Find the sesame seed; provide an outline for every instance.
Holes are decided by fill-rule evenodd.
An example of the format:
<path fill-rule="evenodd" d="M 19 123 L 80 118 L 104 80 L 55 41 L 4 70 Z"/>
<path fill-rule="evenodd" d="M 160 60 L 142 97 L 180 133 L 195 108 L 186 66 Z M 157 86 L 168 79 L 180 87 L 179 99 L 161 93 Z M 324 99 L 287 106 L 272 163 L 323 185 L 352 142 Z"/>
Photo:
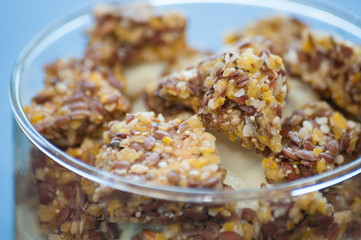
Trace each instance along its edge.
<path fill-rule="evenodd" d="M 324 133 L 326 134 L 330 132 L 330 130 L 328 126 L 326 125 L 321 125 L 320 130 Z"/>

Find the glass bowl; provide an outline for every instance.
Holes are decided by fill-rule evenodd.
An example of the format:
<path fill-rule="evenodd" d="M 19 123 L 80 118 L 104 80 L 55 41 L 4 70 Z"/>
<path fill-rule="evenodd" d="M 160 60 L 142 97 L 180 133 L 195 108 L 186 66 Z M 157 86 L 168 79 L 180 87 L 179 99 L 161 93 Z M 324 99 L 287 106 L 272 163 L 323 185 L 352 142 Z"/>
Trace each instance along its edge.
<path fill-rule="evenodd" d="M 291 202 L 300 197 L 318 193 L 332 191 L 358 179 L 361 171 L 361 159 L 355 160 L 332 171 L 307 178 L 285 183 L 270 185 L 263 188 L 251 187 L 238 190 L 216 190 L 154 186 L 132 181 L 98 169 L 70 156 L 53 145 L 38 133 L 30 123 L 23 109 L 42 86 L 44 74 L 43 69 L 44 65 L 59 58 L 80 57 L 85 50 L 87 41 L 84 32 L 92 25 L 93 21 L 91 14 L 92 7 L 87 7 L 53 22 L 36 36 L 23 50 L 16 62 L 10 86 L 10 98 L 14 115 L 17 122 L 15 133 L 15 146 L 19 146 L 15 154 L 16 169 L 17 207 L 17 239 L 37 239 L 44 236 L 44 232 L 50 231 L 49 239 L 58 239 L 59 230 L 54 230 L 54 226 L 39 224 L 37 219 L 47 216 L 36 216 L 36 212 L 50 210 L 42 209 L 38 202 L 28 196 L 46 194 L 35 187 L 37 180 L 32 171 L 37 168 L 31 160 L 35 158 L 56 166 L 54 171 L 69 172 L 83 181 L 89 181 L 88 185 L 97 184 L 108 187 L 114 190 L 107 202 L 108 210 L 112 198 L 119 199 L 119 195 L 132 195 L 125 200 L 137 202 L 140 198 L 162 203 L 158 207 L 163 204 L 188 204 L 193 207 L 214 208 L 224 204 L 230 205 L 235 204 L 249 206 L 261 205 L 273 201 L 276 205 L 268 204 L 272 210 L 281 209 L 281 203 Z M 258 19 L 278 13 L 292 15 L 313 27 L 337 34 L 348 40 L 361 43 L 361 26 L 358 19 L 346 12 L 341 11 L 327 4 L 315 3 L 311 1 L 285 1 L 281 0 L 257 1 L 228 0 L 224 1 L 193 1 L 187 0 L 177 1 L 155 0 L 148 3 L 160 8 L 167 8 L 179 10 L 185 13 L 189 22 L 187 32 L 190 45 L 199 46 L 204 49 L 219 49 L 222 45 L 222 36 L 228 29 L 238 29 L 242 26 Z M 101 231 L 109 233 L 101 235 L 105 238 L 111 238 L 120 235 L 113 232 L 123 228 L 122 239 L 126 239 L 125 229 L 134 229 L 134 220 L 112 219 Z M 158 232 L 165 223 L 162 219 L 161 224 L 156 221 L 142 225 L 144 229 L 148 228 Z M 75 236 L 84 236 L 85 232 L 80 231 L 80 223 L 85 220 L 78 216 L 78 222 L 73 221 Z M 262 224 L 256 226 L 253 231 L 259 231 L 258 236 L 262 236 Z M 198 219 L 190 217 L 183 221 L 189 224 Z M 53 216 L 58 216 L 60 212 L 70 210 L 58 209 Z M 82 208 L 81 204 L 73 208 Z M 139 227 L 133 233 L 141 231 Z M 92 239 L 88 233 L 87 238 Z M 70 218 L 69 212 L 66 219 Z M 248 225 L 254 220 L 249 220 Z M 115 223 L 119 224 L 114 228 Z"/>

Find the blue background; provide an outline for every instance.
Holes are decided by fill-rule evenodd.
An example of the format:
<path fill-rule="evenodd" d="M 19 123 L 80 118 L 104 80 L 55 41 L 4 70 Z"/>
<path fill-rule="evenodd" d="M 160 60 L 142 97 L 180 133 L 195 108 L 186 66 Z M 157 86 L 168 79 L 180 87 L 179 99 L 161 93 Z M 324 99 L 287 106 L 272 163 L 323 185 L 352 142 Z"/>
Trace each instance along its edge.
<path fill-rule="evenodd" d="M 3 150 L 0 160 L 0 239 L 14 239 L 14 218 L 13 214 L 14 202 L 13 198 L 14 194 L 13 177 L 13 148 L 14 150 L 12 135 L 13 122 L 8 97 L 8 89 L 11 73 L 16 57 L 29 40 L 44 27 L 53 20 L 59 17 L 65 13 L 70 12 L 82 6 L 98 2 L 94 0 L 89 1 L 83 0 L 0 0 L 0 130 L 0 145 Z M 340 6 L 360 16 L 361 12 L 361 1 L 345 0 L 331 0 L 331 2 Z"/>

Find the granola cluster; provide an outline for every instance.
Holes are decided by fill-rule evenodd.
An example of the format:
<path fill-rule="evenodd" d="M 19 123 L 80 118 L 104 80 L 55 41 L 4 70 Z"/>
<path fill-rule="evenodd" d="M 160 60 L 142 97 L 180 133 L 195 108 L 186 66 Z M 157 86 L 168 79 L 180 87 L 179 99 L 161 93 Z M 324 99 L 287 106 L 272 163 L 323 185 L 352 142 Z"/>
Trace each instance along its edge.
<path fill-rule="evenodd" d="M 120 6 L 105 4 L 97 6 L 94 11 L 95 25 L 89 32 L 90 39 L 88 45 L 86 56 L 99 62 L 112 65 L 116 63 L 129 64 L 135 64 L 141 62 L 171 60 L 176 58 L 187 50 L 186 37 L 186 20 L 184 16 L 178 12 L 160 11 L 158 9 L 145 4 L 141 4 L 129 6 Z"/>
<path fill-rule="evenodd" d="M 260 207 L 257 212 L 261 226 L 261 234 L 264 239 L 302 239 L 306 237 L 308 239 L 338 239 L 338 224 L 334 222 L 333 211 L 333 207 L 320 192 L 315 192 L 284 200 L 266 201 L 260 203 Z"/>
<path fill-rule="evenodd" d="M 344 164 L 356 158 L 360 152 L 361 146 L 361 127 L 360 123 L 347 119 L 339 112 L 334 110 L 325 102 L 317 102 L 317 103 L 306 105 L 301 109 L 294 112 L 292 116 L 284 122 L 282 127 L 283 141 L 283 147 L 280 153 L 273 153 L 267 158 L 263 159 L 262 165 L 265 169 L 266 178 L 270 182 L 276 182 L 292 180 L 307 177 L 329 171 L 340 165 Z"/>
<path fill-rule="evenodd" d="M 71 59 L 67 61 L 61 59 L 45 67 L 45 87 L 32 99 L 31 104 L 24 109 L 30 121 L 38 132 L 50 141 L 56 145 L 63 148 L 75 146 L 80 144 L 84 137 L 97 137 L 101 136 L 107 122 L 113 119 L 117 119 L 123 116 L 130 110 L 131 104 L 127 97 L 123 93 L 124 85 L 124 79 L 120 73 L 106 66 L 96 65 L 91 60 L 85 59 Z"/>
<path fill-rule="evenodd" d="M 201 239 L 218 239 L 223 240 L 232 239 L 239 240 L 237 239 L 249 240 L 254 239 L 257 226 L 256 221 L 256 213 L 253 209 L 245 208 L 239 212 L 238 216 L 228 220 L 220 219 L 210 219 L 202 221 L 192 221 L 180 224 L 178 223 L 170 224 L 160 231 L 155 231 L 151 229 L 145 229 L 133 237 L 132 240 L 159 239 L 166 239 L 175 240 L 180 239 L 184 240 Z"/>
<path fill-rule="evenodd" d="M 88 192 L 92 190 L 91 181 L 81 177 L 56 163 L 37 149 L 33 149 L 31 153 L 33 179 L 34 183 L 30 187 L 35 194 L 29 194 L 28 198 L 32 199 L 35 195 L 38 199 L 38 203 L 35 207 L 37 213 L 39 229 L 43 234 L 44 239 L 58 240 L 75 239 L 84 239 L 88 240 L 99 239 L 117 239 L 121 233 L 116 223 L 111 223 L 108 216 L 103 214 L 103 210 L 99 203 L 88 196 Z M 85 140 L 83 144 L 78 148 L 72 148 L 68 153 L 75 153 L 74 157 L 77 157 L 85 162 L 91 162 L 94 157 L 92 151 L 96 148 L 98 144 L 90 140 Z"/>
<path fill-rule="evenodd" d="M 215 146 L 215 136 L 205 132 L 202 122 L 196 117 L 192 117 L 185 121 L 178 119 L 168 122 L 165 121 L 162 115 L 155 116 L 154 112 L 143 112 L 145 113 L 128 114 L 125 121 L 120 122 L 114 121 L 109 124 L 108 130 L 104 132 L 104 145 L 100 150 L 96 160 L 96 166 L 107 171 L 123 176 L 139 178 L 156 185 L 169 185 L 185 187 L 204 187 L 221 188 L 223 184 L 224 169 L 220 166 L 220 161 L 217 150 Z"/>
<path fill-rule="evenodd" d="M 360 179 L 360 174 L 356 177 L 318 192 L 314 192 L 285 200 L 265 201 L 260 201 L 260 207 L 257 211 L 257 216 L 261 225 L 260 239 L 318 239 L 359 239 L 361 236 L 361 232 L 359 227 L 361 223 L 360 206 L 361 208 Z"/>
<path fill-rule="evenodd" d="M 281 137 L 279 133 L 281 126 L 280 118 L 282 113 L 286 91 L 285 80 L 285 72 L 281 58 L 272 54 L 267 50 L 258 51 L 258 49 L 248 48 L 249 43 L 237 44 L 240 52 L 228 52 L 211 57 L 190 68 L 174 73 L 160 80 L 154 93 L 147 99 L 150 107 L 159 109 L 159 105 L 165 108 L 184 108 L 192 110 L 200 115 L 204 123 L 208 128 L 225 132 L 231 140 L 241 139 L 242 145 L 249 149 L 254 146 L 263 152 L 267 146 L 273 151 L 280 151 L 281 145 Z"/>
<path fill-rule="evenodd" d="M 144 239 L 208 239 L 286 239 L 301 238 L 307 236 L 313 239 L 339 239 L 343 236 L 353 239 L 358 239 L 361 235 L 358 227 L 361 222 L 360 207 L 361 207 L 360 182 L 359 176 L 348 181 L 325 190 L 287 199 L 277 200 L 264 200 L 259 202 L 260 207 L 256 210 L 249 208 L 235 208 L 234 204 L 211 205 L 186 203 L 177 201 L 168 201 L 149 198 L 135 194 L 120 191 L 100 185 L 76 174 L 60 166 L 39 151 L 34 149 L 31 155 L 35 186 L 35 195 L 31 193 L 30 198 L 37 196 L 39 203 L 36 207 L 41 231 L 48 234 L 48 239 L 118 239 L 125 230 L 122 224 L 131 222 L 141 224 L 153 223 L 161 224 L 159 228 L 154 229 L 151 225 L 143 225 L 143 230 L 132 237 L 133 240 Z M 68 150 L 69 153 L 85 162 L 92 162 L 95 158 L 93 150 L 99 147 L 99 143 L 87 139 L 80 147 Z"/>
<path fill-rule="evenodd" d="M 282 115 L 283 103 L 286 92 L 285 79 L 285 73 L 281 58 L 265 50 L 257 54 L 254 49 L 249 48 L 240 54 L 234 53 L 226 53 L 221 56 L 214 65 L 209 77 L 205 77 L 204 84 L 207 90 L 204 95 L 199 113 L 205 123 L 209 128 L 226 132 L 231 140 L 241 139 L 242 145 L 249 149 L 253 146 L 262 151 L 267 147 L 273 151 L 280 151 L 281 145 L 281 138 L 280 134 L 281 125 L 280 118 Z"/>
<path fill-rule="evenodd" d="M 311 85 L 322 97 L 331 101 L 339 108 L 359 118 L 361 115 L 361 83 L 360 79 L 361 65 L 361 48 L 360 46 L 336 37 L 323 33 L 307 30 L 302 32 L 302 36 L 300 44 L 296 47 L 289 50 L 285 56 L 285 60 L 289 66 L 290 73 L 299 76 L 301 80 Z"/>
<path fill-rule="evenodd" d="M 361 151 L 361 124 L 348 118 L 342 111 L 346 111 L 356 117 L 361 115 L 359 94 L 361 58 L 359 46 L 331 36 L 312 32 L 308 26 L 294 18 L 278 16 L 260 21 L 227 35 L 224 48 L 214 53 L 191 48 L 186 41 L 186 18 L 178 12 L 161 11 L 149 5 L 118 6 L 114 5 L 101 5 L 94 9 L 95 25 L 88 31 L 89 41 L 84 56 L 78 59 L 59 60 L 45 67 L 45 86 L 25 109 L 30 122 L 44 137 L 73 157 L 98 169 L 106 171 L 133 182 L 161 187 L 199 188 L 205 190 L 232 190 L 236 185 L 222 164 L 220 152 L 217 148 L 216 137 L 207 131 L 223 131 L 232 141 L 239 140 L 239 145 L 249 150 L 253 149 L 266 157 L 258 164 L 264 168 L 266 181 L 271 184 L 295 180 L 330 171 L 357 158 Z M 77 239 L 187 240 L 196 239 L 234 240 L 313 239 L 361 239 L 361 214 L 360 176 L 327 189 L 284 199 L 274 196 L 258 200 L 258 206 L 242 202 L 216 204 L 212 203 L 197 203 L 158 199 L 118 190 L 81 176 L 59 165 L 38 150 L 33 149 L 30 155 L 31 169 L 25 185 L 29 208 L 36 209 L 37 223 L 43 238 L 54 240 Z M 296 108 L 289 118 L 282 119 L 286 98 L 286 71 L 309 85 L 340 109 L 333 109 L 328 103 L 319 101 Z M 157 75 L 162 75 L 158 81 L 126 92 L 127 85 L 138 86 L 125 72 L 150 63 L 164 65 Z M 142 90 L 145 94 L 144 103 L 135 101 Z M 132 105 L 141 106 L 144 111 L 131 112 Z M 292 88 L 300 85 L 288 84 Z"/>
<path fill-rule="evenodd" d="M 232 43 L 246 36 L 251 36 L 262 35 L 269 39 L 272 43 L 270 50 L 275 53 L 280 55 L 283 59 L 289 74 L 299 77 L 301 80 L 311 85 L 323 98 L 331 101 L 338 107 L 356 117 L 361 116 L 360 103 L 360 78 L 359 74 L 361 67 L 361 49 L 359 45 L 344 40 L 340 37 L 313 30 L 305 24 L 294 18 L 285 16 L 276 16 L 271 18 L 263 19 L 253 24 L 249 25 L 242 30 L 229 33 L 226 37 L 226 43 Z"/>
<path fill-rule="evenodd" d="M 99 202 L 105 216 L 109 216 L 109 221 L 115 223 L 121 224 L 128 223 L 134 223 L 143 225 L 150 224 L 157 224 L 160 226 L 166 226 L 175 223 L 182 223 L 211 220 L 224 221 L 236 218 L 238 210 L 235 208 L 235 204 L 202 204 L 182 202 L 174 200 L 174 201 L 151 198 L 131 193 L 120 191 L 104 186 L 99 186 L 99 184 L 89 196 L 92 199 Z"/>
<path fill-rule="evenodd" d="M 204 222 L 213 220 L 223 222 L 238 218 L 239 211 L 235 209 L 235 204 L 216 205 L 212 203 L 208 205 L 156 199 L 117 190 L 92 181 L 80 176 L 56 163 L 38 150 L 32 149 L 31 156 L 33 181 L 28 190 L 29 198 L 38 197 L 36 207 L 40 230 L 46 234 L 49 239 L 63 240 L 68 239 L 117 239 L 122 233 L 122 224 L 130 223 L 145 224 L 149 223 L 158 224 L 176 224 L 198 221 Z M 97 150 L 100 146 L 99 142 L 86 138 L 79 148 L 68 148 L 67 153 L 87 163 L 95 163 Z"/>
<path fill-rule="evenodd" d="M 269 18 L 262 19 L 254 23 L 248 25 L 240 31 L 233 31 L 227 34 L 225 38 L 226 43 L 233 43 L 245 37 L 250 36 L 264 36 L 272 42 L 272 47 L 270 50 L 276 54 L 283 56 L 289 49 L 298 44 L 301 40 L 303 30 L 308 29 L 308 26 L 303 23 L 295 18 L 287 16 L 280 15 Z"/>

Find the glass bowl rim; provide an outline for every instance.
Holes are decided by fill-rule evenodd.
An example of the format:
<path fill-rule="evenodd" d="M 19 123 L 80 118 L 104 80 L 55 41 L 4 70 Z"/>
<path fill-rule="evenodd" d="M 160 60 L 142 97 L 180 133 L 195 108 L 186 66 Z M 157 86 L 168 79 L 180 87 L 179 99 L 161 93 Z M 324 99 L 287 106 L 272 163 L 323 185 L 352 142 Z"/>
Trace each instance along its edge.
<path fill-rule="evenodd" d="M 25 47 L 19 55 L 15 63 L 10 81 L 9 96 L 13 114 L 17 123 L 23 132 L 33 144 L 49 157 L 64 167 L 84 177 L 101 184 L 120 190 L 150 197 L 181 201 L 204 203 L 222 203 L 243 200 L 251 200 L 273 198 L 279 198 L 299 195 L 326 188 L 341 182 L 361 173 L 361 157 L 355 160 L 328 172 L 306 178 L 299 179 L 294 181 L 271 185 L 261 188 L 257 188 L 234 190 L 220 190 L 189 188 L 185 188 L 170 186 L 156 186 L 132 181 L 123 177 L 98 169 L 79 160 L 65 153 L 52 144 L 37 132 L 27 118 L 20 101 L 20 86 L 22 78 L 22 70 L 28 59 L 40 47 L 54 33 L 67 26 L 70 26 L 70 31 L 80 27 L 86 17 L 90 17 L 91 12 L 93 5 L 89 5 L 57 19 L 41 30 Z M 322 13 L 324 18 L 318 20 L 323 20 L 329 18 L 340 21 L 348 27 L 348 31 L 357 30 L 357 35 L 361 40 L 361 21 L 357 16 L 326 2 L 319 2 L 317 3 L 312 0 L 305 0 L 301 1 L 297 0 L 270 0 L 266 1 L 258 0 L 254 0 L 250 2 L 246 0 L 167 0 L 150 0 L 149 3 L 156 6 L 160 5 L 165 6 L 179 4 L 215 3 L 244 5 L 258 7 L 265 7 L 269 9 L 286 10 L 274 7 L 289 4 L 295 7 L 301 7 Z M 69 32 L 63 32 L 60 37 Z M 127 1 L 121 1 L 119 3 L 129 2 Z M 295 12 L 301 15 L 306 14 Z M 273 5 L 276 3 L 282 5 Z"/>

